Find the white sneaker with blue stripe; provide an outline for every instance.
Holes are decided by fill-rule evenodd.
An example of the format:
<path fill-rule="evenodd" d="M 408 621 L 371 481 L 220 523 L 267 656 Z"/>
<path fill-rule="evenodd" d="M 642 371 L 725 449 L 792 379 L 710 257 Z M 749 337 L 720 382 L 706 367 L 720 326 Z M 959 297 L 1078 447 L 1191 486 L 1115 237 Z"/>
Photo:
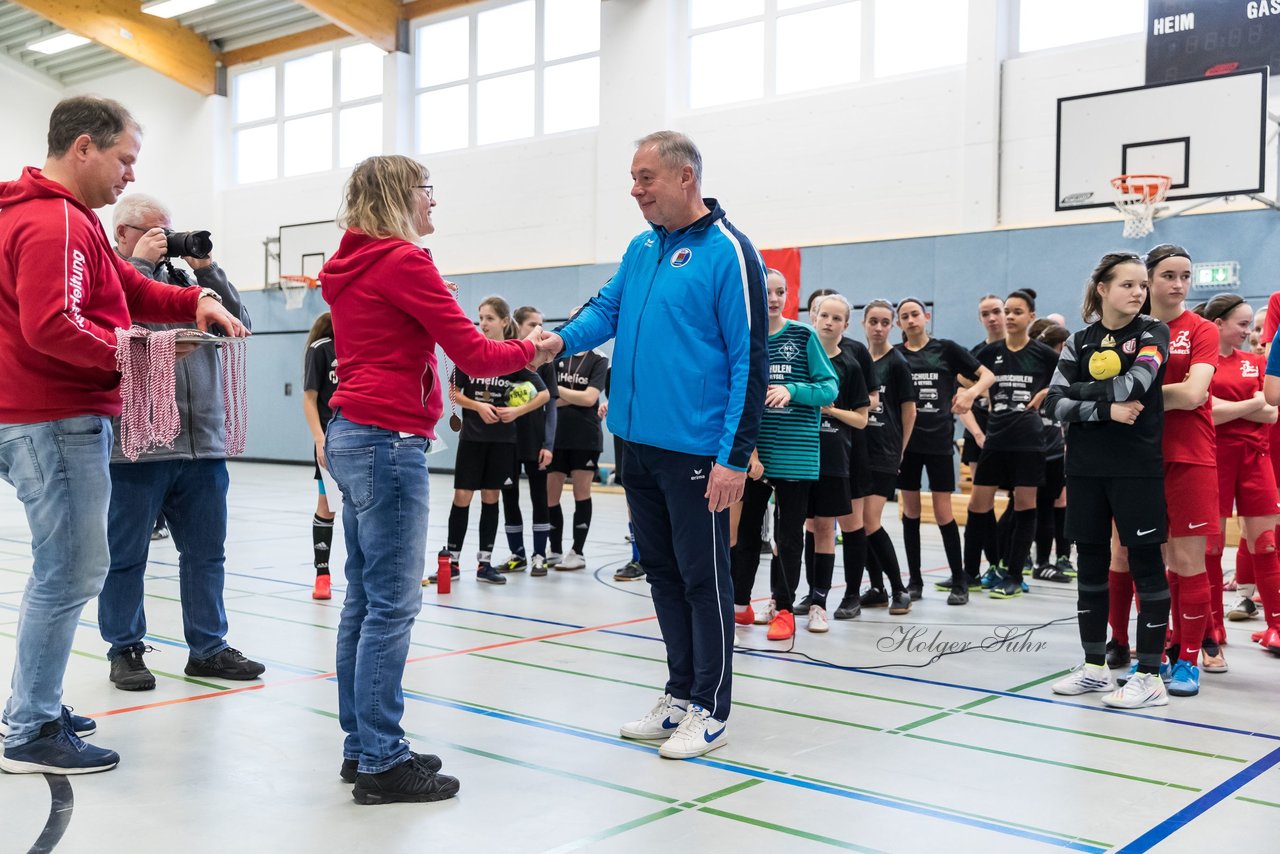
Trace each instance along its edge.
<path fill-rule="evenodd" d="M 705 708 L 692 703 L 675 732 L 659 749 L 659 755 L 668 759 L 685 759 L 697 757 L 727 744 L 726 723 L 712 717 Z"/>
<path fill-rule="evenodd" d="M 686 715 L 687 701 L 674 699 L 668 694 L 664 694 L 650 712 L 641 718 L 624 724 L 620 728 L 620 735 L 624 738 L 640 740 L 653 740 L 666 739 L 674 733 Z"/>

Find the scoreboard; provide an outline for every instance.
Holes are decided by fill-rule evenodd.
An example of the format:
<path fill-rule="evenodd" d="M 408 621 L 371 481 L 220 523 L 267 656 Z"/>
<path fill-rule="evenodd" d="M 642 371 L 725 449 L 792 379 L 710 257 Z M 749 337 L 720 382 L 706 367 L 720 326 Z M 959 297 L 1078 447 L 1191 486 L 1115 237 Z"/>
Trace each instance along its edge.
<path fill-rule="evenodd" d="M 1187 80 L 1269 65 L 1273 74 L 1280 73 L 1280 0 L 1147 0 L 1146 84 Z"/>

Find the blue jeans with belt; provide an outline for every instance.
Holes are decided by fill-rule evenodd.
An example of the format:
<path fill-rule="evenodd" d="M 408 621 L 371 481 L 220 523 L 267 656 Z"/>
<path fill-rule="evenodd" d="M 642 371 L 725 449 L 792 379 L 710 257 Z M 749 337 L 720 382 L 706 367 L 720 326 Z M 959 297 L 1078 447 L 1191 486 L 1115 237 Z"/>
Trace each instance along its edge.
<path fill-rule="evenodd" d="M 377 774 L 409 759 L 409 746 L 401 726 L 404 702 L 401 684 L 414 621 L 422 607 L 422 579 L 426 564 L 429 477 L 426 461 L 427 439 L 352 422 L 338 412 L 328 424 L 325 451 L 328 468 L 343 493 L 343 524 L 347 554 L 345 570 L 347 590 L 337 636 L 337 671 L 340 723 L 346 735 L 343 758 L 357 760 L 360 773 Z"/>
<path fill-rule="evenodd" d="M 62 684 L 82 606 L 100 592 L 109 564 L 107 525 L 111 486 L 108 470 L 113 434 L 109 418 L 100 416 L 83 416 L 29 424 L 0 424 L 0 477 L 15 487 L 30 524 L 33 563 L 20 606 L 10 697 L 3 712 L 10 728 L 4 744 L 15 748 L 36 738 L 42 725 L 61 716 Z"/>

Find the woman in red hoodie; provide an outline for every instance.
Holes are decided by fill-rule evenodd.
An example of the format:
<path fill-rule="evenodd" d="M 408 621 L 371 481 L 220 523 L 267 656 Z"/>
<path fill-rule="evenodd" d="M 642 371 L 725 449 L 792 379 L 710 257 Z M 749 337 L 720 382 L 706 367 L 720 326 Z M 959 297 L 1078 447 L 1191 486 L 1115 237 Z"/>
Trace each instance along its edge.
<path fill-rule="evenodd" d="M 323 294 L 331 309 L 340 383 L 330 402 L 334 414 L 327 429 L 325 455 L 343 496 L 347 591 L 338 631 L 337 660 L 340 723 L 346 735 L 341 777 L 354 783 L 353 797 L 361 804 L 434 801 L 452 797 L 460 788 L 457 779 L 436 773 L 442 765 L 437 757 L 413 753 L 404 737 L 402 679 L 414 620 L 421 608 L 421 585 L 426 559 L 429 477 L 425 457 L 443 409 L 435 352 L 437 343 L 464 372 L 476 376 L 506 375 L 533 360 L 533 340 L 490 341 L 480 334 L 462 311 L 433 263 L 431 254 L 414 241 L 435 231 L 430 215 L 435 204 L 427 169 L 404 156 L 379 156 L 360 162 L 349 179 L 340 223 L 346 230 L 338 251 L 320 271 Z"/>

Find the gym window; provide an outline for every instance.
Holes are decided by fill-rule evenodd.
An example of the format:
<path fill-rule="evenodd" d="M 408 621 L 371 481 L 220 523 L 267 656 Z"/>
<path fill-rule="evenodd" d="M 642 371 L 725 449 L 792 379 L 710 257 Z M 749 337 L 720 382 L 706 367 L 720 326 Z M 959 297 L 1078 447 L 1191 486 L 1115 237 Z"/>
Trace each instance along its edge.
<path fill-rule="evenodd" d="M 414 40 L 416 87 L 416 151 L 426 154 L 598 126 L 599 115 L 600 0 L 523 0 L 479 9 L 417 27 Z"/>

